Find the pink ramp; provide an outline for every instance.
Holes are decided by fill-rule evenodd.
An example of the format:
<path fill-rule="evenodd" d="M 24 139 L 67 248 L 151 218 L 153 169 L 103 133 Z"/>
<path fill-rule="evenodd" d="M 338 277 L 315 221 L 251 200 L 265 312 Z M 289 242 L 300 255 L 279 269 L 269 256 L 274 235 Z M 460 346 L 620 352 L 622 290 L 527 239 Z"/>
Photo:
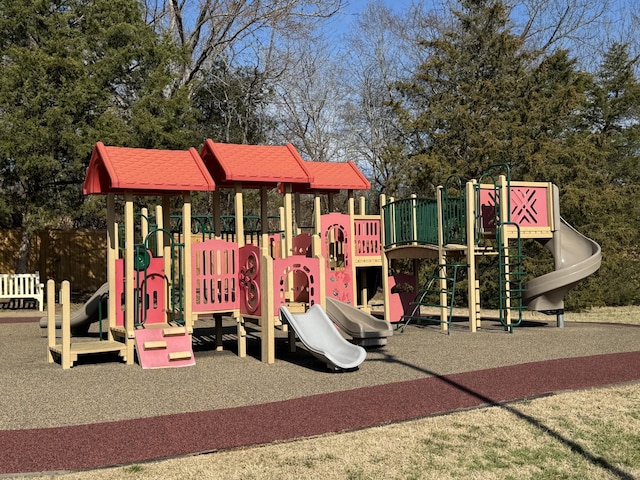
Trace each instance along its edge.
<path fill-rule="evenodd" d="M 155 324 L 147 328 L 139 329 L 135 331 L 135 339 L 138 361 L 143 369 L 165 368 L 191 366 L 195 364 L 192 346 L 192 339 L 184 327 L 173 327 L 166 324 L 162 325 Z"/>

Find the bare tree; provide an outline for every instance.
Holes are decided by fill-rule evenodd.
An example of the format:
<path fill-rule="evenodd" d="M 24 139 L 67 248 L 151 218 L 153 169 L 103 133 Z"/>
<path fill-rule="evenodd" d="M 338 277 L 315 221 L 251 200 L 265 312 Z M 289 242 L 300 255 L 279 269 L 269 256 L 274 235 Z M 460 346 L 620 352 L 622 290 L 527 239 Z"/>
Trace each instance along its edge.
<path fill-rule="evenodd" d="M 274 136 L 280 141 L 292 142 L 300 151 L 303 156 L 316 161 L 326 161 L 342 159 L 341 142 L 337 137 L 340 124 L 340 114 L 346 92 L 342 81 L 344 64 L 341 60 L 341 53 L 320 37 L 315 37 L 304 41 L 299 41 L 286 50 L 280 52 L 279 59 L 283 64 L 280 69 L 283 73 L 274 84 L 275 96 L 273 108 L 273 115 L 276 125 Z"/>
<path fill-rule="evenodd" d="M 391 158 L 402 153 L 401 132 L 390 109 L 390 104 L 396 95 L 395 86 L 397 82 L 410 76 L 418 64 L 424 61 L 425 51 L 419 45 L 420 41 L 431 35 L 435 35 L 438 28 L 439 17 L 425 8 L 420 1 L 401 14 L 396 14 L 382 2 L 378 1 L 369 4 L 360 16 L 348 37 L 350 74 L 345 81 L 350 87 L 349 103 L 343 110 L 343 124 L 346 128 L 343 137 L 351 158 L 357 161 L 370 177 L 376 190 L 394 193 L 399 187 L 401 181 L 397 163 Z"/>
<path fill-rule="evenodd" d="M 332 16 L 342 8 L 343 0 L 282 0 L 260 1 L 234 0 L 145 0 L 147 22 L 155 27 L 156 31 L 169 34 L 184 51 L 188 59 L 180 68 L 180 73 L 176 87 L 188 86 L 192 92 L 197 86 L 197 79 L 201 71 L 220 59 L 241 59 L 244 64 L 256 64 L 258 58 L 269 58 L 275 45 L 283 39 L 299 38 L 314 30 L 318 23 Z"/>

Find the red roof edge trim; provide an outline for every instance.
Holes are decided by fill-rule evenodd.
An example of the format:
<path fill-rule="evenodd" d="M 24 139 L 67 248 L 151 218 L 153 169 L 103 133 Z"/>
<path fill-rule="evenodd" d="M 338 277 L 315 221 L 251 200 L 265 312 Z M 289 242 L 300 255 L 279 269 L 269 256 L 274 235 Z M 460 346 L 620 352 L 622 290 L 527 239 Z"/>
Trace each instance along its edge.
<path fill-rule="evenodd" d="M 96 148 L 98 152 L 103 164 L 107 171 L 111 180 L 111 188 L 116 188 L 120 186 L 120 180 L 115 169 L 114 169 L 105 146 L 102 141 L 101 143 L 100 141 L 96 143 Z"/>
<path fill-rule="evenodd" d="M 354 171 L 361 179 L 366 186 L 365 190 L 370 190 L 371 188 L 371 184 L 369 181 L 359 169 L 355 164 L 353 161 L 349 160 L 346 162 L 352 167 Z"/>
<path fill-rule="evenodd" d="M 211 176 L 213 180 L 219 183 L 227 183 L 227 168 L 219 154 L 215 146 L 215 142 L 211 139 L 207 138 L 201 150 L 200 154 L 203 159 L 205 167 Z M 221 178 L 216 178 L 214 177 L 219 174 Z"/>
<path fill-rule="evenodd" d="M 307 177 L 307 183 L 310 184 L 314 182 L 314 178 L 310 171 L 306 168 L 305 163 L 306 163 L 299 154 L 299 153 L 296 149 L 291 143 L 287 143 L 286 146 L 289 151 L 295 159 L 302 169 Z"/>
<path fill-rule="evenodd" d="M 207 184 L 207 191 L 213 191 L 216 187 L 215 183 L 202 158 L 195 148 L 191 147 L 188 150 L 194 160 L 194 162 L 202 174 L 203 178 Z"/>
<path fill-rule="evenodd" d="M 83 187 L 83 194 L 102 194 L 107 193 L 113 189 L 113 185 L 110 180 L 118 177 L 111 165 L 107 151 L 105 146 L 102 142 L 98 141 L 95 145 L 92 153 Z M 101 174 L 104 169 L 105 175 Z"/>

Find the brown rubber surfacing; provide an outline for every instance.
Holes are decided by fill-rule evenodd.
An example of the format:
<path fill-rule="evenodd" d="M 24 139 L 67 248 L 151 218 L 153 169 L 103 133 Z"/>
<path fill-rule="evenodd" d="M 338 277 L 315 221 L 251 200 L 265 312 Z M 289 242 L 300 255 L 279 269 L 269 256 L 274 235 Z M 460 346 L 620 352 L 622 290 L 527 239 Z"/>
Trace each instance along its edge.
<path fill-rule="evenodd" d="M 344 391 L 320 394 L 258 405 L 75 426 L 0 431 L 0 474 L 90 469 L 254 445 L 337 432 L 359 429 L 486 405 L 494 405 L 566 390 L 575 390 L 640 380 L 640 351 L 550 360 L 441 376 L 434 372 L 424 371 L 430 377 Z"/>

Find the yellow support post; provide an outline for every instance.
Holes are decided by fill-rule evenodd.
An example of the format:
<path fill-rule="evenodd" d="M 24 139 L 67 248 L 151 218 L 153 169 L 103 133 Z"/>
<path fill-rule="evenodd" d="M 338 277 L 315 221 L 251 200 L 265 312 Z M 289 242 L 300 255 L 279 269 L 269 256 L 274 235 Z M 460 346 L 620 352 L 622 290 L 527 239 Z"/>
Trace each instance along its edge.
<path fill-rule="evenodd" d="M 235 225 L 235 240 L 239 248 L 244 247 L 245 245 L 244 225 L 243 202 L 243 194 L 242 185 L 239 183 L 234 183 L 234 203 Z"/>
<path fill-rule="evenodd" d="M 107 195 L 107 280 L 109 290 L 107 312 L 108 317 L 107 328 L 109 341 L 114 341 L 112 328 L 116 326 L 116 313 L 119 306 L 116 296 L 116 261 L 119 255 L 118 248 L 119 248 L 118 231 L 118 225 L 115 220 L 115 196 L 112 192 Z"/>
<path fill-rule="evenodd" d="M 468 281 L 468 298 L 469 320 L 469 328 L 471 332 L 476 332 L 480 322 L 479 311 L 480 313 L 479 284 L 476 278 L 476 257 L 475 234 L 476 225 L 475 218 L 476 213 L 475 209 L 476 207 L 475 194 L 476 196 L 475 180 L 466 183 L 466 221 L 467 243 Z"/>
<path fill-rule="evenodd" d="M 62 340 L 62 345 L 61 364 L 63 369 L 70 369 L 72 365 L 71 355 L 70 308 L 70 286 L 69 281 L 66 280 L 62 282 L 60 296 L 60 302 L 62 306 L 61 332 Z"/>
<path fill-rule="evenodd" d="M 193 312 L 191 291 L 192 293 L 192 268 L 191 247 L 192 243 L 191 230 L 191 196 L 189 192 L 183 192 L 183 199 L 182 217 L 183 225 L 183 272 L 180 272 L 183 276 L 183 318 L 187 332 L 193 334 L 193 319 L 192 314 Z"/>
<path fill-rule="evenodd" d="M 47 353 L 48 363 L 54 363 L 54 358 L 52 354 L 51 348 L 55 347 L 56 343 L 56 331 L 55 308 L 56 304 L 55 287 L 55 282 L 52 278 L 47 281 L 47 330 L 48 344 Z"/>
<path fill-rule="evenodd" d="M 444 245 L 443 210 L 442 198 L 443 194 L 443 187 L 438 185 L 436 198 L 437 210 L 438 260 L 438 280 L 440 311 L 440 316 L 441 330 L 447 333 L 449 329 L 448 322 L 448 310 L 447 281 L 447 269 L 446 265 L 447 259 Z M 416 227 L 414 221 L 414 229 Z M 450 301 L 453 302 L 453 297 Z"/>
<path fill-rule="evenodd" d="M 503 265 L 505 303 L 504 307 L 505 323 L 509 329 L 511 325 L 511 309 L 510 286 L 509 277 L 510 279 L 509 251 L 508 244 L 509 246 L 508 227 L 505 223 L 509 220 L 508 199 L 510 194 L 505 175 L 500 175 L 499 179 L 500 203 L 500 226 L 501 230 L 500 235 L 501 239 L 501 243 L 498 247 L 502 253 L 499 257 L 502 257 Z"/>
<path fill-rule="evenodd" d="M 389 287 L 389 269 L 388 260 L 385 253 L 384 247 L 387 241 L 385 237 L 385 221 L 384 207 L 387 203 L 386 196 L 382 193 L 379 198 L 380 210 L 380 235 L 382 263 L 382 286 L 384 297 L 384 319 L 390 322 L 390 310 Z"/>
<path fill-rule="evenodd" d="M 133 196 L 131 192 L 125 192 L 125 280 L 125 286 L 124 290 L 125 294 L 125 339 L 127 346 L 127 357 L 126 362 L 128 365 L 133 364 L 134 352 L 134 327 L 135 293 L 134 254 L 134 221 Z"/>

